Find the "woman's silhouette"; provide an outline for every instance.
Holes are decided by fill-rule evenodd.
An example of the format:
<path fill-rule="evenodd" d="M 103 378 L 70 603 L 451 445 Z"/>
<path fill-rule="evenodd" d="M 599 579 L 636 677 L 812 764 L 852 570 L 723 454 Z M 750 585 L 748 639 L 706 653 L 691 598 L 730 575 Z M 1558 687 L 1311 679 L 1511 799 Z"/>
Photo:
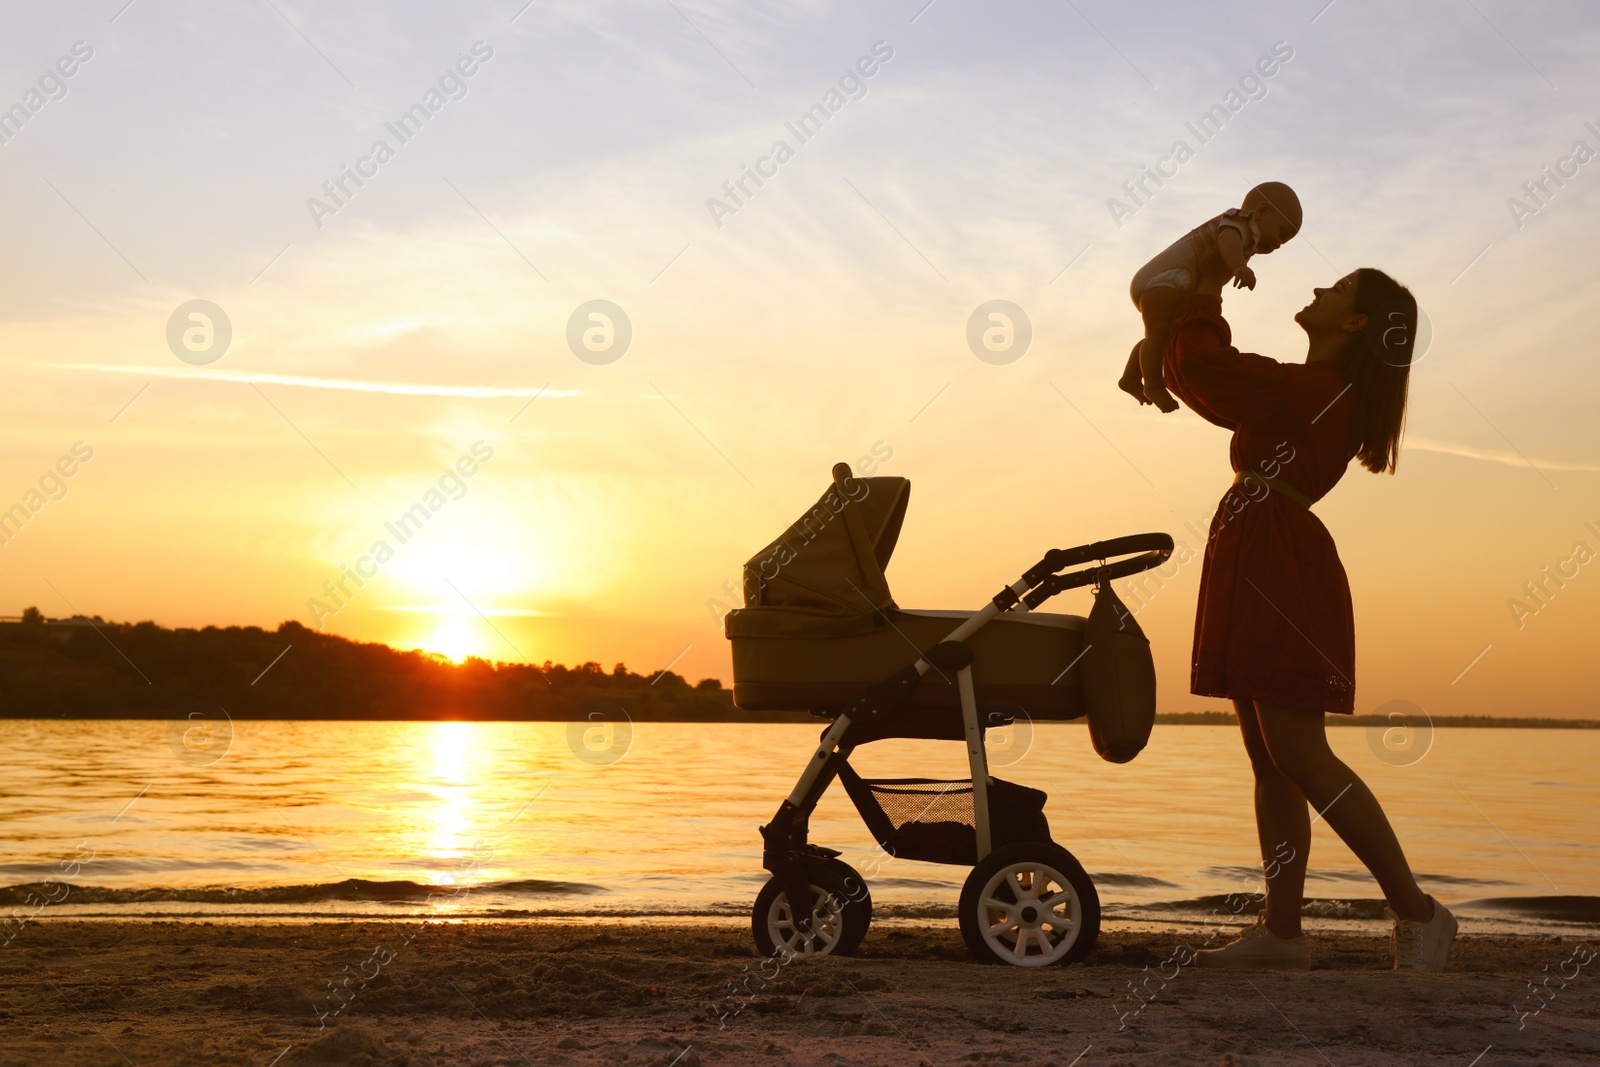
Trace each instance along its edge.
<path fill-rule="evenodd" d="M 1163 366 L 1167 388 L 1202 417 L 1233 432 L 1230 455 L 1237 476 L 1213 518 L 1204 559 L 1192 663 L 1192 692 L 1233 700 L 1255 777 L 1255 812 L 1267 879 L 1266 906 L 1260 921 L 1233 944 L 1200 953 L 1199 965 L 1225 967 L 1307 967 L 1310 961 L 1300 921 L 1313 806 L 1370 870 L 1387 898 L 1395 924 L 1395 967 L 1443 970 L 1457 925 L 1450 913 L 1419 888 L 1380 804 L 1360 778 L 1330 751 L 1324 732 L 1324 712 L 1352 713 L 1354 704 L 1354 624 L 1348 583 L 1331 536 L 1309 508 L 1338 482 L 1352 457 L 1372 472 L 1394 472 L 1403 421 L 1418 309 L 1410 292 L 1383 272 L 1361 268 L 1323 289 L 1295 317 L 1310 339 L 1304 363 L 1288 364 L 1236 350 L 1220 308 L 1223 277 L 1200 278 L 1196 295 L 1176 324 Z"/>

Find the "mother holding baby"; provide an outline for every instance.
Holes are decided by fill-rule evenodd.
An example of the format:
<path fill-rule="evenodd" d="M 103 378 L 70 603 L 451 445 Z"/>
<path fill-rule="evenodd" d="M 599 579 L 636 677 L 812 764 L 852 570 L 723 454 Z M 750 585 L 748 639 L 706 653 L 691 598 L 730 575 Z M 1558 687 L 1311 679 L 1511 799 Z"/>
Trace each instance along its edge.
<path fill-rule="evenodd" d="M 1256 924 L 1230 944 L 1198 953 L 1199 966 L 1230 968 L 1305 968 L 1311 965 L 1300 917 L 1311 831 L 1309 802 L 1373 874 L 1389 903 L 1396 969 L 1443 970 L 1457 928 L 1452 913 L 1419 888 L 1381 805 L 1363 781 L 1331 751 L 1324 733 L 1324 713 L 1350 714 L 1354 705 L 1354 621 L 1349 586 L 1333 540 L 1310 507 L 1335 487 L 1353 457 L 1372 473 L 1394 472 L 1403 424 L 1418 309 L 1412 293 L 1380 270 L 1361 268 L 1322 289 L 1294 316 L 1309 338 L 1304 362 L 1286 363 L 1235 349 L 1220 307 L 1225 283 L 1254 287 L 1247 260 L 1292 238 L 1302 222 L 1299 200 L 1282 182 L 1254 188 L 1241 206 L 1196 229 L 1141 271 L 1133 291 L 1146 323 L 1146 338 L 1130 357 L 1121 386 L 1144 401 L 1174 410 L 1168 391 L 1207 421 L 1231 431 L 1230 459 L 1236 475 L 1211 524 L 1203 562 L 1192 662 L 1191 692 L 1232 700 L 1255 779 L 1255 814 L 1267 883 L 1265 907 Z"/>

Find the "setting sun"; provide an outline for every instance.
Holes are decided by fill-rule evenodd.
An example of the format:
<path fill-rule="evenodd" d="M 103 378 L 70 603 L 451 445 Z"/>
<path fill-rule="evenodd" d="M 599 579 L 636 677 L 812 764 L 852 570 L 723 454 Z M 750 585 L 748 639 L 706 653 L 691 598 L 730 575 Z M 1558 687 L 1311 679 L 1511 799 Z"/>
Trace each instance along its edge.
<path fill-rule="evenodd" d="M 480 625 L 465 617 L 452 615 L 443 617 L 437 622 L 429 635 L 420 645 L 425 651 L 439 654 L 459 664 L 470 656 L 483 656 L 484 650 L 477 632 Z"/>

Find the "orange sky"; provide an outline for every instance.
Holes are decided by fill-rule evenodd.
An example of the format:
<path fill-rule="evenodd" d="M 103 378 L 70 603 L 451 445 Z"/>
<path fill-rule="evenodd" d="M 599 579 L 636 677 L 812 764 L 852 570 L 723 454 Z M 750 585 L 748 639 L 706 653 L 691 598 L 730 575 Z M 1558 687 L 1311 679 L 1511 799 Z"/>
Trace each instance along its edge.
<path fill-rule="evenodd" d="M 1100 26 L 1126 58 L 1072 17 L 1032 7 L 989 21 L 940 6 L 914 24 L 854 10 L 790 13 L 791 26 L 749 22 L 736 8 L 699 12 L 723 59 L 678 21 L 634 23 L 604 4 L 589 13 L 367 15 L 306 21 L 328 62 L 272 27 L 259 57 L 164 62 L 218 26 L 168 26 L 136 9 L 115 24 L 20 23 L 4 46 L 9 70 L 41 70 L 89 34 L 96 54 L 0 153 L 9 249 L 1 264 L 0 508 L 22 502 L 78 440 L 93 451 L 0 549 L 0 612 L 85 613 L 178 626 L 319 621 L 313 601 L 385 536 L 396 550 L 323 626 L 350 637 L 514 660 L 615 663 L 728 679 L 728 651 L 706 603 L 826 485 L 830 464 L 886 448 L 914 491 L 890 584 L 906 607 L 974 607 L 1049 548 L 1155 529 L 1193 547 L 1228 480 L 1227 435 L 1186 412 L 1163 417 L 1113 387 L 1138 325 L 1126 279 L 1151 254 L 1267 177 L 1290 181 L 1307 207 L 1303 235 L 1254 265 L 1261 284 L 1224 302 L 1240 347 L 1292 361 L 1305 350 L 1291 316 L 1319 286 L 1362 264 L 1384 267 L 1416 290 L 1436 338 L 1414 374 L 1408 438 L 1394 479 L 1353 470 L 1316 510 L 1338 541 L 1356 599 L 1358 712 L 1405 698 L 1435 714 L 1600 715 L 1600 568 L 1584 564 L 1532 615 L 1508 604 L 1582 542 L 1600 554 L 1600 444 L 1593 428 L 1593 239 L 1600 168 L 1584 166 L 1520 219 L 1507 202 L 1583 141 L 1600 150 L 1581 110 L 1593 16 L 1526 28 L 1525 60 L 1471 19 L 1430 26 L 1432 49 L 1336 8 L 1314 25 L 1244 5 L 1214 25 L 1186 12 L 1155 40 L 1109 14 Z M 305 203 L 480 38 L 496 49 L 468 86 L 319 228 Z M 1212 142 L 1120 226 L 1106 204 L 1281 39 L 1295 54 Z M 849 102 L 731 217 L 712 219 L 705 204 L 879 42 L 894 50 Z M 1176 570 L 1139 615 L 1155 646 L 1164 711 L 1218 706 L 1186 692 L 1198 563 Z M 1020 304 L 1035 330 L 1027 355 L 1004 367 L 977 360 L 964 336 L 972 309 L 995 297 Z M 165 337 L 174 308 L 199 297 L 224 308 L 234 335 L 225 355 L 201 366 L 177 358 Z M 625 309 L 634 337 L 615 363 L 580 360 L 566 341 L 573 310 L 600 297 Z M 433 489 L 443 503 L 403 545 L 385 529 Z M 477 441 L 493 455 L 439 486 Z M 1056 608 L 1087 611 L 1082 591 Z"/>

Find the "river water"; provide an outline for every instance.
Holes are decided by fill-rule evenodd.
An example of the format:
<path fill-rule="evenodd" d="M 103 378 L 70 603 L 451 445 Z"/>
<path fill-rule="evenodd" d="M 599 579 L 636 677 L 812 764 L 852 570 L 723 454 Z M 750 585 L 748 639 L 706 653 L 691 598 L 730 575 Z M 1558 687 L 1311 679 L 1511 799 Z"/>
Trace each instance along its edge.
<path fill-rule="evenodd" d="M 396 722 L 238 722 L 213 734 L 159 721 L 0 721 L 8 766 L 0 796 L 0 910 L 12 915 L 158 917 L 525 916 L 743 916 L 764 880 L 757 827 L 771 816 L 810 754 L 821 725 Z M 1588 929 L 1600 916 L 1598 731 L 1446 728 L 1400 755 L 1351 726 L 1329 730 L 1332 744 L 1382 799 L 1424 887 L 1483 929 Z M 1052 835 L 1079 858 L 1096 882 L 1109 922 L 1192 922 L 1216 911 L 1221 896 L 1260 886 L 1248 766 L 1235 730 L 1208 726 L 1158 726 L 1146 752 L 1126 766 L 1099 761 L 1080 724 L 1040 724 L 991 734 L 993 774 L 1047 791 Z M 894 859 L 879 850 L 841 789 L 834 787 L 812 821 L 812 840 L 836 848 L 868 876 L 879 915 L 915 921 L 950 917 L 966 869 Z M 1323 822 L 1316 824 L 1307 892 L 1313 916 L 1328 922 L 1379 918 L 1376 885 Z M 949 742 L 885 741 L 861 747 L 852 761 L 867 777 L 966 777 L 964 748 Z"/>

